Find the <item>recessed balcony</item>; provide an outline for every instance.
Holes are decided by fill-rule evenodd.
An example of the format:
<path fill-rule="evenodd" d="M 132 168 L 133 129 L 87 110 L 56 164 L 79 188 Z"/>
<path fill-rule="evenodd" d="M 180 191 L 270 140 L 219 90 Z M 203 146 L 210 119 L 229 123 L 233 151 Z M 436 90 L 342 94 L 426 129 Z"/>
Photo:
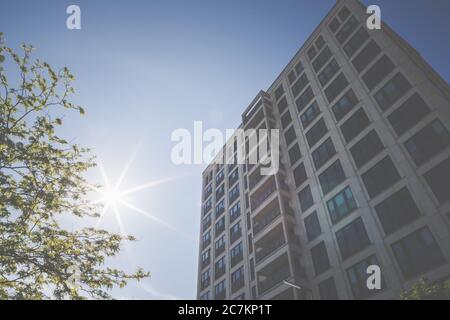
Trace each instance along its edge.
<path fill-rule="evenodd" d="M 286 243 L 286 239 L 284 234 L 282 225 L 280 223 L 276 228 L 272 230 L 266 235 L 254 244 L 255 250 L 255 257 L 256 265 L 262 261 L 284 246 Z"/>
<path fill-rule="evenodd" d="M 260 231 L 264 229 L 280 216 L 281 216 L 281 211 L 278 204 L 278 201 L 279 200 L 275 199 L 267 206 L 253 218 L 253 233 L 255 237 Z"/>
<path fill-rule="evenodd" d="M 266 267 L 259 271 L 257 275 L 258 279 L 258 294 L 261 295 L 272 289 L 283 282 L 285 280 L 291 278 L 291 272 L 289 267 L 289 263 L 287 254 L 283 255 L 274 261 Z"/>
<path fill-rule="evenodd" d="M 251 209 L 252 211 L 256 209 L 268 198 L 274 193 L 277 189 L 274 177 L 272 176 L 269 180 L 262 185 L 251 197 Z"/>

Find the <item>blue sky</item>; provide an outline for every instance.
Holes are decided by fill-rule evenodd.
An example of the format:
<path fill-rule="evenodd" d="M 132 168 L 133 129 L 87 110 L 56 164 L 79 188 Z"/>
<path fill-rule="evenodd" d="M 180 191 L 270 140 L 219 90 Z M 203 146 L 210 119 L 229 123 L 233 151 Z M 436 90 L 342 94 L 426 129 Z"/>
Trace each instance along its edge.
<path fill-rule="evenodd" d="M 285 0 L 239 1 L 235 0 L 149 1 L 4 1 L 0 4 L 0 31 L 4 32 L 8 45 L 17 49 L 21 42 L 33 44 L 37 49 L 34 55 L 57 67 L 68 66 L 75 75 L 76 94 L 72 100 L 85 107 L 87 114 L 81 118 L 76 114 L 65 114 L 62 135 L 92 149 L 102 161 L 110 178 L 114 182 L 134 151 L 136 155 L 122 186 L 129 187 L 172 176 L 172 181 L 133 194 L 129 200 L 137 206 L 172 225 L 178 232 L 165 227 L 131 210 L 120 208 L 124 228 L 139 239 L 110 264 L 131 270 L 138 265 L 152 272 L 152 277 L 140 286 L 134 284 L 113 293 L 116 297 L 139 298 L 195 298 L 196 288 L 202 165 L 176 166 L 170 162 L 170 151 L 174 144 L 170 140 L 170 133 L 177 128 L 192 130 L 194 120 L 202 120 L 205 128 L 214 127 L 222 130 L 239 126 L 241 113 L 259 91 L 268 87 L 333 5 L 335 0 Z M 447 38 L 450 28 L 450 0 L 382 0 L 364 0 L 365 4 L 376 4 L 381 7 L 383 19 L 418 50 L 433 67 L 449 82 L 450 76 L 450 43 Z M 66 7 L 71 4 L 80 5 L 82 14 L 82 30 L 71 31 L 66 28 Z M 107 215 L 100 226 L 114 231 L 120 231 L 113 215 Z M 101 175 L 96 171 L 90 173 L 91 179 L 98 180 Z"/>

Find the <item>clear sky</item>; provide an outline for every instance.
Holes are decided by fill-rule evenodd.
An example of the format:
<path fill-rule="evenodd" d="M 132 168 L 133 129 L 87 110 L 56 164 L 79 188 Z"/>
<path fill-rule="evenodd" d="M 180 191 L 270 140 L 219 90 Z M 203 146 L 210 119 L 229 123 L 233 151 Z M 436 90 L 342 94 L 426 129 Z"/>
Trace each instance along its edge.
<path fill-rule="evenodd" d="M 192 130 L 194 120 L 202 120 L 205 128 L 234 128 L 239 125 L 241 113 L 261 89 L 266 90 L 336 1 L 332 0 L 272 0 L 246 1 L 230 0 L 86 1 L 40 1 L 0 0 L 0 31 L 4 32 L 8 45 L 17 49 L 21 42 L 33 44 L 37 49 L 34 55 L 57 67 L 68 66 L 76 76 L 74 102 L 84 106 L 88 114 L 81 118 L 76 114 L 67 114 L 64 119 L 63 136 L 92 149 L 101 159 L 111 180 L 115 180 L 134 152 L 135 158 L 123 182 L 124 188 L 170 177 L 174 180 L 134 193 L 129 199 L 133 204 L 170 224 L 176 231 L 161 225 L 134 211 L 121 207 L 120 211 L 124 229 L 140 240 L 133 243 L 111 264 L 130 270 L 138 265 L 152 272 L 152 277 L 140 286 L 134 284 L 113 294 L 119 298 L 195 298 L 196 292 L 199 223 L 200 219 L 201 175 L 204 165 L 174 166 L 169 158 L 173 144 L 170 140 L 170 133 L 177 128 Z M 364 0 L 365 5 L 376 4 L 381 7 L 382 18 L 417 49 L 446 80 L 450 81 L 450 0 Z M 66 28 L 66 7 L 71 4 L 80 5 L 82 14 L 82 29 L 71 31 Z M 113 215 L 108 214 L 99 226 L 118 232 L 119 227 Z M 94 181 L 101 178 L 97 171 L 89 173 Z"/>

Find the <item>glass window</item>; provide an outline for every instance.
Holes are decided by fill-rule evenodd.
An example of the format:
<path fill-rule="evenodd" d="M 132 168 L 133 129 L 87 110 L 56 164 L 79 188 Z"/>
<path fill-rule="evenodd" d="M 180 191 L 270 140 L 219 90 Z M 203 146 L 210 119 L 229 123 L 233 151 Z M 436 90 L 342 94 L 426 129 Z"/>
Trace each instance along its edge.
<path fill-rule="evenodd" d="M 352 89 L 350 89 L 337 101 L 335 105 L 332 106 L 332 110 L 334 114 L 337 121 L 340 121 L 345 115 L 349 113 L 358 102 L 358 100 Z"/>
<path fill-rule="evenodd" d="M 349 9 L 345 6 L 344 5 L 340 11 L 339 11 L 338 15 L 341 20 L 341 21 L 345 21 L 346 19 L 350 14 L 350 13 Z"/>
<path fill-rule="evenodd" d="M 398 264 L 405 278 L 410 278 L 424 273 L 436 267 L 445 262 L 445 259 L 440 249 L 428 227 L 424 227 L 400 240 L 392 245 L 392 249 L 396 258 Z"/>
<path fill-rule="evenodd" d="M 370 122 L 363 108 L 360 108 L 346 121 L 340 126 L 343 136 L 347 143 L 353 139 L 367 127 L 370 123 Z"/>
<path fill-rule="evenodd" d="M 329 26 L 330 28 L 333 33 L 337 31 L 341 24 L 337 18 L 334 18 L 330 24 Z"/>
<path fill-rule="evenodd" d="M 399 137 L 404 133 L 410 129 L 427 115 L 431 111 L 427 104 L 423 100 L 420 96 L 416 93 L 405 102 L 401 106 L 388 116 L 388 120 Z"/>
<path fill-rule="evenodd" d="M 316 169 L 318 170 L 330 159 L 336 154 L 336 151 L 333 143 L 330 136 L 325 142 L 324 142 L 314 151 L 312 152 L 312 156 Z"/>
<path fill-rule="evenodd" d="M 366 46 L 352 61 L 353 64 L 357 71 L 360 72 L 370 64 L 381 51 L 381 49 L 377 43 L 373 40 L 371 40 Z"/>
<path fill-rule="evenodd" d="M 373 198 L 385 190 L 399 180 L 400 180 L 400 176 L 391 159 L 388 155 L 386 157 L 371 168 L 367 172 L 362 175 L 362 178 L 367 190 L 370 197 Z"/>
<path fill-rule="evenodd" d="M 334 278 L 332 277 L 331 277 L 319 283 L 318 287 L 319 287 L 320 300 L 338 300 L 339 298 L 335 284 Z"/>
<path fill-rule="evenodd" d="M 366 85 L 370 90 L 374 89 L 395 67 L 392 61 L 385 55 L 383 55 L 362 77 L 362 78 Z"/>
<path fill-rule="evenodd" d="M 332 223 L 335 224 L 342 219 L 347 216 L 355 210 L 357 209 L 357 205 L 353 195 L 350 187 L 346 187 L 346 188 L 331 199 L 327 203 L 328 209 Z"/>
<path fill-rule="evenodd" d="M 326 46 L 313 62 L 312 64 L 315 72 L 318 72 L 326 63 L 332 56 L 332 54 L 328 46 Z"/>
<path fill-rule="evenodd" d="M 314 203 L 313 197 L 309 185 L 300 191 L 298 195 L 300 203 L 301 208 L 303 212 L 310 208 Z"/>
<path fill-rule="evenodd" d="M 294 96 L 295 97 L 308 85 L 309 81 L 306 75 L 307 74 L 304 74 L 293 84 L 291 89 Z"/>
<path fill-rule="evenodd" d="M 315 210 L 314 212 L 307 216 L 304 220 L 305 227 L 308 240 L 308 241 L 312 241 L 320 235 L 322 231 L 321 230 L 320 223 L 318 219 L 317 213 Z"/>
<path fill-rule="evenodd" d="M 343 26 L 336 35 L 336 37 L 340 44 L 344 43 L 345 41 L 358 26 L 359 24 L 355 17 L 353 15 Z"/>
<path fill-rule="evenodd" d="M 281 118 L 280 118 L 283 129 L 285 129 L 292 123 L 292 119 L 289 111 L 288 111 L 281 116 Z"/>
<path fill-rule="evenodd" d="M 337 160 L 321 174 L 319 175 L 319 179 L 322 189 L 323 194 L 325 195 L 328 193 L 346 179 L 345 175 L 340 162 L 341 161 Z"/>
<path fill-rule="evenodd" d="M 375 130 L 372 130 L 358 142 L 354 146 L 350 148 L 350 151 L 357 167 L 360 168 L 372 159 L 384 149 L 384 146 Z"/>
<path fill-rule="evenodd" d="M 294 179 L 296 187 L 298 187 L 306 181 L 308 177 L 307 176 L 305 168 L 303 163 L 302 163 L 296 167 L 293 171 Z"/>
<path fill-rule="evenodd" d="M 330 84 L 325 90 L 325 94 L 329 103 L 331 103 L 348 85 L 349 84 L 347 79 L 346 78 L 343 73 L 340 73 Z"/>
<path fill-rule="evenodd" d="M 312 103 L 300 117 L 302 124 L 303 128 L 305 128 L 314 121 L 319 114 L 320 114 L 320 110 L 316 101 Z"/>
<path fill-rule="evenodd" d="M 300 149 L 298 144 L 297 143 L 291 147 L 288 152 L 289 153 L 289 157 L 291 164 L 292 165 L 296 163 L 301 157 L 301 154 Z"/>
<path fill-rule="evenodd" d="M 318 78 L 322 86 L 325 86 L 338 71 L 339 71 L 340 67 L 337 63 L 335 59 L 332 59 L 328 65 L 319 73 Z"/>
<path fill-rule="evenodd" d="M 350 39 L 346 44 L 344 47 L 344 50 L 349 58 L 366 42 L 369 37 L 369 33 L 365 30 L 365 26 L 358 29 L 358 30 Z"/>
<path fill-rule="evenodd" d="M 312 87 L 308 87 L 299 97 L 296 101 L 296 103 L 297 109 L 299 113 L 314 99 L 314 94 L 312 89 L 310 88 Z"/>
<path fill-rule="evenodd" d="M 309 48 L 307 52 L 309 59 L 313 59 L 316 56 L 317 52 L 316 48 L 313 46 Z"/>
<path fill-rule="evenodd" d="M 360 217 L 355 220 L 343 228 L 336 232 L 336 237 L 339 248 L 343 259 L 346 259 L 367 247 L 370 243 L 366 230 L 361 217 Z"/>
<path fill-rule="evenodd" d="M 324 45 L 325 45 L 325 42 L 322 36 L 320 35 L 315 42 L 315 44 L 318 50 L 321 50 Z"/>
<path fill-rule="evenodd" d="M 421 130 L 405 143 L 406 148 L 416 164 L 420 165 L 424 163 L 431 158 L 441 152 L 450 145 L 450 135 L 447 129 L 440 120 L 436 119 Z"/>
<path fill-rule="evenodd" d="M 330 264 L 325 244 L 323 241 L 312 248 L 311 249 L 311 255 L 313 263 L 316 276 L 319 275 L 324 272 L 330 268 Z"/>
<path fill-rule="evenodd" d="M 407 188 L 403 188 L 379 204 L 375 207 L 378 217 L 386 234 L 390 234 L 404 226 L 419 217 L 420 213 Z"/>
<path fill-rule="evenodd" d="M 383 111 L 385 111 L 389 108 L 405 94 L 411 87 L 411 85 L 401 73 L 398 73 L 389 81 L 375 94 L 375 98 L 378 104 Z"/>
<path fill-rule="evenodd" d="M 280 85 L 275 91 L 275 97 L 277 101 L 284 93 L 284 89 L 282 85 Z"/>
<path fill-rule="evenodd" d="M 283 97 L 277 105 L 279 113 L 280 114 L 282 114 L 286 109 L 287 111 L 288 105 L 287 101 L 285 97 Z"/>
<path fill-rule="evenodd" d="M 328 131 L 325 122 L 323 118 L 321 118 L 306 134 L 306 138 L 308 142 L 308 144 L 310 148 L 314 146 Z"/>
<path fill-rule="evenodd" d="M 428 184 L 436 197 L 441 204 L 445 202 L 450 199 L 450 158 L 449 158 L 430 170 L 425 174 L 425 178 Z"/>

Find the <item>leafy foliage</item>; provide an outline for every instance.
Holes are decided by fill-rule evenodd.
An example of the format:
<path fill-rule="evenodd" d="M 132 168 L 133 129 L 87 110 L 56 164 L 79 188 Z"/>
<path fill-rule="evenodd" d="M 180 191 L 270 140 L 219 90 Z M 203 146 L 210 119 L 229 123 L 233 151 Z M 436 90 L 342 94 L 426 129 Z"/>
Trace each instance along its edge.
<path fill-rule="evenodd" d="M 401 294 L 401 299 L 406 300 L 450 300 L 450 280 L 445 281 L 441 283 L 430 284 L 427 280 L 422 278 L 418 282 L 414 284 L 410 290 Z"/>
<path fill-rule="evenodd" d="M 116 256 L 120 251 L 122 242 L 135 240 L 130 236 L 125 237 L 102 230 L 87 228 L 70 232 L 61 226 L 60 217 L 70 214 L 75 218 L 98 217 L 101 205 L 89 203 L 86 196 L 90 189 L 82 174 L 95 165 L 95 158 L 89 155 L 89 150 L 68 142 L 56 134 L 56 128 L 62 125 L 62 119 L 50 116 L 56 110 L 74 110 L 84 115 L 84 109 L 71 103 L 68 98 L 75 92 L 71 84 L 74 78 L 67 68 L 56 71 L 48 64 L 39 60 L 31 60 L 32 46 L 22 45 L 23 52 L 19 55 L 6 45 L 0 32 L 0 299 L 55 299 L 112 298 L 108 292 L 111 288 L 125 286 L 128 280 L 140 280 L 150 275 L 141 269 L 129 275 L 123 271 L 105 267 L 105 258 Z M 75 266 L 81 271 L 78 286 L 69 285 L 71 266 Z M 12 71 L 12 77 L 18 84 L 14 87 L 9 81 L 5 66 L 8 62 L 8 70 L 17 70 L 17 74 Z"/>

